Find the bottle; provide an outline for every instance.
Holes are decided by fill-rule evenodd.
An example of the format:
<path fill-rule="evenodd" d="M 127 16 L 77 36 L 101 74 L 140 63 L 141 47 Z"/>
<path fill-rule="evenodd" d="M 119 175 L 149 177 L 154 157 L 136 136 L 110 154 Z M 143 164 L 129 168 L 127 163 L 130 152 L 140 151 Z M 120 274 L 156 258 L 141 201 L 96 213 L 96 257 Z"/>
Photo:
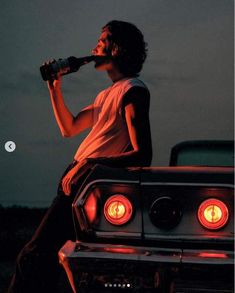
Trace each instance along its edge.
<path fill-rule="evenodd" d="M 78 58 L 72 56 L 65 59 L 59 59 L 48 64 L 42 65 L 40 68 L 41 75 L 44 81 L 57 79 L 57 75 L 58 73 L 62 75 L 63 75 L 78 71 L 80 67 L 92 61 L 97 61 L 101 62 L 104 61 L 105 57 L 101 56 L 97 56 L 91 55 L 93 56 L 89 56 Z"/>

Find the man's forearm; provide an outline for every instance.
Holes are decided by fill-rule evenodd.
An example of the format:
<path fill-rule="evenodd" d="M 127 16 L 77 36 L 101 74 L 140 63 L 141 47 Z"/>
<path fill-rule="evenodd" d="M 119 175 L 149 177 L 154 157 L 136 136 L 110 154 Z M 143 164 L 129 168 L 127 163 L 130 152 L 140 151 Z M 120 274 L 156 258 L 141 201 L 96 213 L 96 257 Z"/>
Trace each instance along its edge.
<path fill-rule="evenodd" d="M 50 90 L 50 95 L 53 109 L 56 120 L 59 127 L 63 136 L 70 136 L 70 130 L 72 127 L 74 118 L 73 116 L 65 104 L 64 101 L 61 91 L 57 89 L 54 89 Z"/>

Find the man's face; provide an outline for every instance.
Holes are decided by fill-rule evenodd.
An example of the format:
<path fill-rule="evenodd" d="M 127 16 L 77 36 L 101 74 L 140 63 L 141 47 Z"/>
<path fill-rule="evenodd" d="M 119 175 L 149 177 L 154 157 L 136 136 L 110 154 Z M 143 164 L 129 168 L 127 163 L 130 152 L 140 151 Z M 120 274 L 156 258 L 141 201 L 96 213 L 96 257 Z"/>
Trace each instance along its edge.
<path fill-rule="evenodd" d="M 109 36 L 111 36 L 111 34 L 107 28 L 103 30 L 98 40 L 96 47 L 92 50 L 92 54 L 96 56 L 104 56 L 111 57 L 112 55 L 112 45 Z M 95 68 L 99 70 L 106 70 L 110 69 L 110 66 L 112 66 L 112 62 L 108 61 L 102 62 L 96 61 Z"/>
<path fill-rule="evenodd" d="M 94 55 L 101 56 L 110 56 L 111 54 L 111 43 L 109 37 L 111 34 L 108 29 L 104 29 L 101 34 L 98 40 L 96 47 L 92 50 L 92 54 Z"/>

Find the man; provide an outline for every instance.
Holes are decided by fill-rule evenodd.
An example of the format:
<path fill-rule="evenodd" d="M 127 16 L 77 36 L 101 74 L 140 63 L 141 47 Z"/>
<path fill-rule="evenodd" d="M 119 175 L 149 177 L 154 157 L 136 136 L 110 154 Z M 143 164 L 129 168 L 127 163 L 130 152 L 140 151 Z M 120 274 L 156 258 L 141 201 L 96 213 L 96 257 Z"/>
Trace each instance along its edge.
<path fill-rule="evenodd" d="M 58 263 L 57 252 L 67 239 L 74 239 L 71 210 L 71 206 L 77 189 L 84 177 L 93 165 L 98 163 L 116 167 L 139 166 L 149 166 L 151 162 L 152 152 L 149 118 L 149 110 L 150 96 L 147 87 L 137 77 L 146 58 L 146 44 L 140 31 L 132 24 L 120 21 L 111 21 L 104 26 L 96 47 L 91 51 L 94 55 L 106 57 L 106 61 L 101 63 L 97 61 L 95 65 L 97 70 L 106 71 L 112 82 L 111 86 L 99 93 L 93 104 L 80 111 L 75 118 L 65 104 L 61 91 L 61 76 L 56 80 L 48 82 L 48 86 L 55 118 L 63 136 L 68 137 L 77 135 L 87 128 L 91 128 L 90 132 L 79 147 L 74 157 L 74 161 L 65 172 L 61 180 L 58 190 L 58 195 L 44 217 L 39 227 L 30 241 L 19 254 L 15 274 L 12 280 L 9 292 L 54 292 L 60 267 Z"/>

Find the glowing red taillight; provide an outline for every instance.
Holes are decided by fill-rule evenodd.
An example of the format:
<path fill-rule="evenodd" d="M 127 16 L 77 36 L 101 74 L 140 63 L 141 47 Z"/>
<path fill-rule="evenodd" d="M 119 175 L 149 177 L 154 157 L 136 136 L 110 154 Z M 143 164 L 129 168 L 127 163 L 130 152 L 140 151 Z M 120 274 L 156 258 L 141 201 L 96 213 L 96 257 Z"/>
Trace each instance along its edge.
<path fill-rule="evenodd" d="M 226 205 L 221 201 L 217 199 L 211 198 L 202 202 L 198 210 L 198 218 L 200 222 L 204 227 L 208 229 L 215 230 L 222 228 L 227 223 L 229 215 L 228 209 Z"/>
<path fill-rule="evenodd" d="M 98 208 L 97 197 L 96 198 L 95 193 L 91 193 L 85 203 L 84 208 L 87 218 L 90 224 L 96 221 L 97 217 Z"/>
<path fill-rule="evenodd" d="M 114 225 L 122 225 L 127 223 L 130 219 L 132 215 L 133 211 L 132 205 L 128 198 L 120 194 L 116 194 L 116 195 L 111 196 L 106 202 L 104 206 L 104 214 L 107 221 Z"/>

